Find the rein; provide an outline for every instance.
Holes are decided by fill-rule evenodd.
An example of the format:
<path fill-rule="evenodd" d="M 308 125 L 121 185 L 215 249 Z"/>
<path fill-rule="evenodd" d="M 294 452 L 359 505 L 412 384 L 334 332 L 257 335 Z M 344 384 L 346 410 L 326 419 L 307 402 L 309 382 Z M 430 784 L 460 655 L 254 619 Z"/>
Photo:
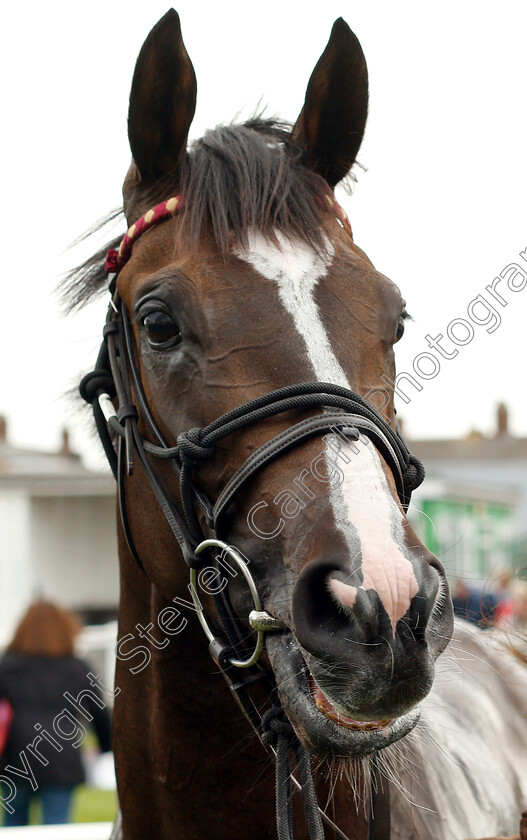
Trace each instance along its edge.
<path fill-rule="evenodd" d="M 110 276 L 111 299 L 96 366 L 80 383 L 81 396 L 92 406 L 98 433 L 117 484 L 120 517 L 129 552 L 145 575 L 145 569 L 134 544 L 127 513 L 126 477 L 131 475 L 138 460 L 190 571 L 190 589 L 200 622 L 209 642 L 209 652 L 223 673 L 233 695 L 263 744 L 276 760 L 276 799 L 278 840 L 292 840 L 292 786 L 301 791 L 311 840 L 324 840 L 323 821 L 342 840 L 349 839 L 318 806 L 308 754 L 299 741 L 276 696 L 276 683 L 259 661 L 263 649 L 265 633 L 286 629 L 284 624 L 263 609 L 256 585 L 241 553 L 221 540 L 223 517 L 236 495 L 257 472 L 304 440 L 333 431 L 357 441 L 361 432 L 375 444 L 392 470 L 402 507 L 406 510 L 413 490 L 422 482 L 425 473 L 421 462 L 410 453 L 403 439 L 365 399 L 346 388 L 329 383 L 309 382 L 286 386 L 245 403 L 203 427 L 180 433 L 175 446 L 168 445 L 160 431 L 147 402 L 134 352 L 130 321 L 116 287 L 117 274 L 131 257 L 134 242 L 151 227 L 174 216 L 182 206 L 181 197 L 173 197 L 149 211 L 129 229 L 117 251 L 108 251 L 105 267 Z M 213 460 L 218 441 L 285 411 L 324 407 L 324 413 L 298 421 L 254 451 L 230 478 L 214 503 L 194 483 L 192 470 Z M 241 571 L 250 590 L 254 607 L 249 616 L 249 625 L 258 633 L 254 651 L 248 651 L 238 628 L 238 621 L 225 591 L 212 596 L 221 628 L 207 620 L 197 594 L 197 571 L 205 565 L 204 555 L 213 548 L 229 556 Z M 390 840 L 389 786 L 381 778 L 375 753 L 370 759 L 371 795 L 368 840 Z M 152 463 L 153 458 L 167 461 L 179 480 L 182 514 L 165 490 Z M 261 681 L 272 697 L 272 707 L 261 716 L 247 689 L 255 681 Z M 330 195 L 322 198 L 344 227 L 350 228 L 347 216 Z M 144 438 L 137 427 L 140 417 L 147 426 L 152 440 Z M 289 753 L 295 754 L 299 782 L 291 771 Z M 234 676 L 242 668 L 243 678 Z M 209 533 L 201 527 L 204 519 Z"/>

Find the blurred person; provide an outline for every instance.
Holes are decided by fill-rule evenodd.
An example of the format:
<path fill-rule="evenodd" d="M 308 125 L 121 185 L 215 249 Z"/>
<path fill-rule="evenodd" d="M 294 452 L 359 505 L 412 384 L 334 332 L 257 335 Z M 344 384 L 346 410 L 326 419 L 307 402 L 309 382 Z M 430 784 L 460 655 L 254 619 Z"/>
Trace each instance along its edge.
<path fill-rule="evenodd" d="M 518 579 L 513 581 L 511 585 L 511 597 L 512 609 L 500 626 L 504 631 L 508 633 L 510 644 L 510 649 L 519 660 L 525 665 L 527 665 L 527 581 Z"/>
<path fill-rule="evenodd" d="M 513 619 L 516 607 L 515 599 L 513 594 L 514 582 L 514 572 L 510 569 L 505 569 L 497 577 L 495 583 L 500 596 L 495 615 L 495 623 L 497 627 L 502 628 L 507 627 Z"/>
<path fill-rule="evenodd" d="M 499 628 L 505 630 L 527 630 L 527 582 L 519 579 L 513 579 L 511 574 L 511 581 L 508 587 L 507 596 L 498 606 L 496 623 Z"/>
<path fill-rule="evenodd" d="M 80 750 L 88 724 L 94 728 L 102 753 L 111 751 L 111 721 L 100 691 L 88 681 L 90 666 L 74 655 L 74 644 L 82 626 L 74 614 L 52 603 L 40 600 L 31 605 L 20 622 L 0 664 L 0 699 L 7 699 L 13 708 L 12 722 L 5 748 L 0 758 L 0 771 L 16 785 L 16 793 L 9 803 L 14 812 L 10 813 L 3 806 L 5 827 L 27 825 L 31 799 L 41 797 L 44 824 L 66 824 L 69 820 L 74 787 L 85 782 Z M 8 772 L 7 765 L 22 769 L 25 762 L 20 759 L 23 750 L 38 788 L 33 792 L 29 776 L 24 778 Z M 52 740 L 44 738 L 36 746 L 43 760 L 38 760 L 31 748 L 38 733 L 46 732 Z M 78 723 L 79 737 L 70 738 Z"/>
<path fill-rule="evenodd" d="M 527 584 L 522 581 L 516 589 L 516 600 L 515 621 L 519 629 L 527 632 Z"/>
<path fill-rule="evenodd" d="M 469 587 L 463 579 L 457 579 L 453 592 L 452 599 L 455 615 L 476 625 L 483 629 L 494 626 L 495 620 L 496 610 L 498 606 L 499 599 L 495 593 L 488 589 L 481 588 Z"/>

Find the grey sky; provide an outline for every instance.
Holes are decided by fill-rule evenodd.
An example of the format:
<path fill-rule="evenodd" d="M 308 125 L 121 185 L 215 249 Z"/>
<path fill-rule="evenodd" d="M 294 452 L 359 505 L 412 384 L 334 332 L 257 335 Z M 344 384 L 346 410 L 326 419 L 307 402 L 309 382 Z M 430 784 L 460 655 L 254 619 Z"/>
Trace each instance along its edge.
<path fill-rule="evenodd" d="M 334 19 L 341 14 L 358 35 L 368 60 L 371 92 L 369 125 L 359 159 L 368 171 L 358 170 L 354 197 L 339 196 L 352 221 L 355 238 L 378 268 L 399 284 L 414 318 L 397 350 L 398 369 L 410 371 L 416 355 L 429 349 L 424 335 L 443 333 L 453 318 L 467 318 L 467 305 L 510 263 L 522 261 L 517 254 L 527 246 L 526 86 L 525 43 L 527 4 L 515 2 L 358 2 L 203 2 L 179 2 L 184 38 L 198 76 L 198 106 L 191 136 L 199 136 L 207 126 L 251 113 L 260 100 L 270 112 L 294 120 L 301 107 L 309 75 L 325 45 Z M 73 320 L 62 319 L 51 293 L 61 272 L 88 254 L 86 248 L 64 254 L 67 245 L 91 223 L 119 203 L 121 185 L 129 160 L 126 132 L 127 100 L 135 59 L 147 32 L 168 8 L 167 2 L 49 3 L 10 4 L 4 11 L 1 58 L 5 123 L 1 138 L 3 165 L 2 190 L 3 272 L 0 410 L 8 416 L 12 441 L 22 445 L 54 447 L 63 422 L 73 428 L 75 445 L 85 453 L 93 449 L 85 433 L 86 422 L 60 396 L 94 363 L 106 303 L 100 303 Z M 441 359 L 442 370 L 417 393 L 409 388 L 410 405 L 398 404 L 408 430 L 415 436 L 463 434 L 474 425 L 490 431 L 495 401 L 504 400 L 510 404 L 514 431 L 527 434 L 527 408 L 522 359 L 527 317 L 527 289 L 502 292 L 508 306 L 496 306 L 502 321 L 492 333 L 476 325 L 474 339 L 451 360 Z"/>

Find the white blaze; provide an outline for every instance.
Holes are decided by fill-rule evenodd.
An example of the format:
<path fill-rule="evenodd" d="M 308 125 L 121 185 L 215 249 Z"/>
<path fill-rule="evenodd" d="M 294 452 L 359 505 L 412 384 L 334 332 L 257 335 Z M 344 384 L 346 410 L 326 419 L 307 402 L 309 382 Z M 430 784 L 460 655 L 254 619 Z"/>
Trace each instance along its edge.
<path fill-rule="evenodd" d="M 398 621 L 408 609 L 418 587 L 412 565 L 403 554 L 403 525 L 400 511 L 390 492 L 377 451 L 367 438 L 363 436 L 357 444 L 358 453 L 349 452 L 350 464 L 339 461 L 345 479 L 339 487 L 331 487 L 330 496 L 337 525 L 344 535 L 349 549 L 351 562 L 360 555 L 363 578 L 362 588 L 376 591 L 390 619 L 394 633 Z M 300 241 L 292 242 L 277 232 L 278 246 L 257 232 L 252 232 L 247 250 L 236 248 L 234 253 L 266 278 L 276 283 L 280 298 L 305 343 L 307 354 L 317 380 L 333 383 L 350 389 L 349 382 L 331 346 L 313 295 L 317 284 L 325 275 L 334 253 L 329 242 L 327 258 L 320 256 L 308 245 Z M 349 608 L 354 605 L 357 592 L 354 586 L 332 579 L 331 587 L 336 598 Z M 334 459 L 334 451 L 327 446 L 327 456 Z"/>

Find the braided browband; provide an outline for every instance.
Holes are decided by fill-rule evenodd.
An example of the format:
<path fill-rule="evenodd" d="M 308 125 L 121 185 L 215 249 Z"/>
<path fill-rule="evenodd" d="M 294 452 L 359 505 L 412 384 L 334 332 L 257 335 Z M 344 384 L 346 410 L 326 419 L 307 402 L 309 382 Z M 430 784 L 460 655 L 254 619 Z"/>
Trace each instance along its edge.
<path fill-rule="evenodd" d="M 105 272 L 113 274 L 118 273 L 128 261 L 131 255 L 133 245 L 142 234 L 157 224 L 175 216 L 183 206 L 182 196 L 174 196 L 151 209 L 130 227 L 121 242 L 118 251 L 111 249 L 106 253 Z M 342 224 L 351 234 L 351 227 L 348 216 L 344 210 L 338 203 L 333 196 L 326 194 L 320 197 L 320 203 L 323 207 L 327 206 Z"/>
<path fill-rule="evenodd" d="M 142 234 L 157 224 L 174 216 L 178 213 L 182 206 L 182 196 L 174 196 L 151 209 L 129 228 L 122 240 L 118 252 L 112 249 L 108 250 L 105 265 L 105 271 L 108 273 L 118 273 L 130 258 L 133 245 Z"/>

